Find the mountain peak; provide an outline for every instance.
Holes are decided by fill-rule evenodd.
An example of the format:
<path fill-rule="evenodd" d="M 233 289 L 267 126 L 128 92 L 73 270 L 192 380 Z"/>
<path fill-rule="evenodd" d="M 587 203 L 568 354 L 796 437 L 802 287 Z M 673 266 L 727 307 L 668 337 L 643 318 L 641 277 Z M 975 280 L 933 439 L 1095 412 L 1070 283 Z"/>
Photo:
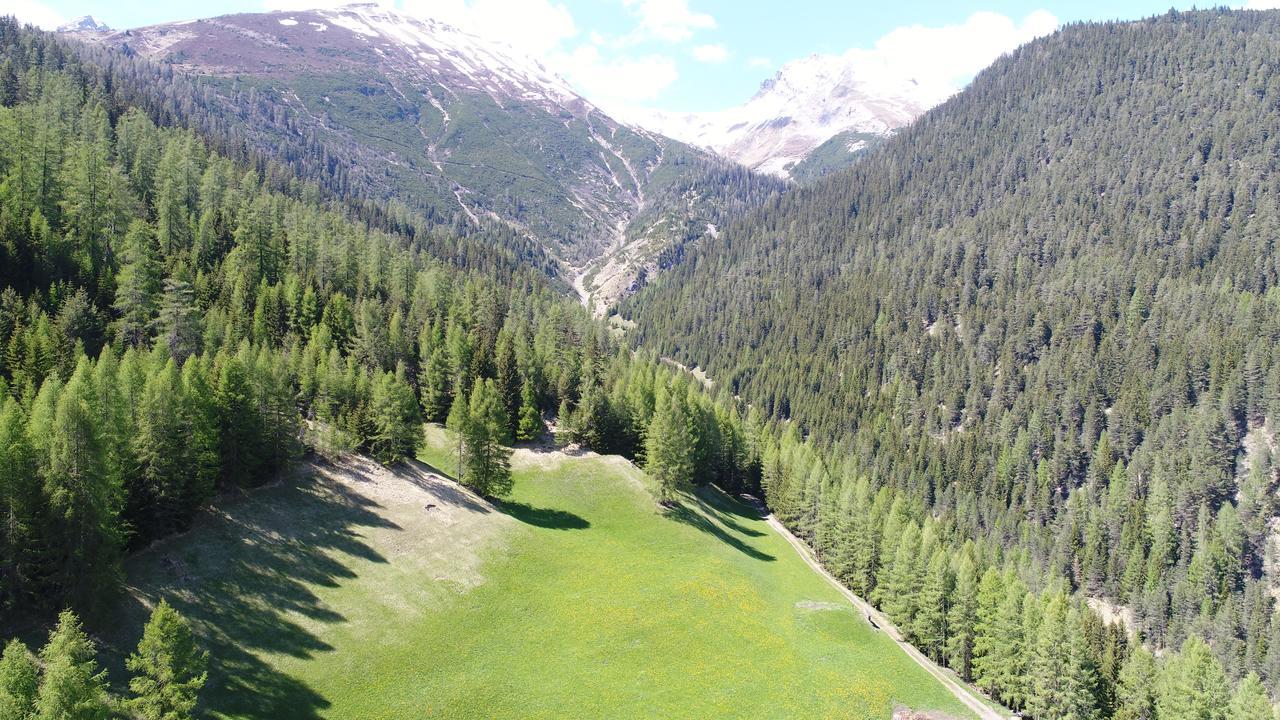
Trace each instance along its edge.
<path fill-rule="evenodd" d="M 863 58 L 852 53 L 843 55 L 814 54 L 785 64 L 774 76 L 763 81 L 757 93 L 745 104 L 722 111 L 680 114 L 654 113 L 647 120 L 652 128 L 674 138 L 705 147 L 756 170 L 787 178 L 789 168 L 831 138 L 846 132 L 888 136 L 949 95 L 948 89 L 929 87 L 889 68 L 868 67 Z"/>
<path fill-rule="evenodd" d="M 75 19 L 58 27 L 56 31 L 69 33 L 82 32 L 110 32 L 111 28 L 104 23 L 96 21 L 94 17 L 90 15 L 86 15 Z"/>

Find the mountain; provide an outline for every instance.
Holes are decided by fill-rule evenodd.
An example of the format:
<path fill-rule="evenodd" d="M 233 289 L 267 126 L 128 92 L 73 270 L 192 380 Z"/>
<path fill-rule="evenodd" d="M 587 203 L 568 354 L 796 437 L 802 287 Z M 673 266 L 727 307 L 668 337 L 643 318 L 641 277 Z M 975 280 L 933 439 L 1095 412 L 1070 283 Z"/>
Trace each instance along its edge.
<path fill-rule="evenodd" d="M 430 221 L 463 233 L 495 227 L 517 244 L 528 242 L 557 263 L 561 277 L 585 287 L 586 266 L 624 243 L 630 224 L 650 198 L 693 172 L 726 165 L 704 152 L 613 120 L 540 63 L 510 48 L 443 24 L 368 3 L 323 10 L 245 14 L 166 24 L 86 37 L 109 48 L 161 62 L 204 81 L 199 102 L 217 107 L 215 124 L 236 128 L 234 135 L 255 148 L 299 165 L 305 177 L 329 177 L 335 190 L 381 202 L 396 200 Z"/>
<path fill-rule="evenodd" d="M 110 32 L 111 28 L 104 23 L 97 22 L 91 15 L 85 15 L 62 25 L 57 28 L 57 31 L 63 33 L 79 33 L 84 32 L 89 33 L 106 32 Z"/>
<path fill-rule="evenodd" d="M 845 55 L 815 55 L 785 64 L 772 79 L 766 80 L 755 95 L 744 105 L 716 112 L 679 114 L 654 112 L 642 122 L 668 136 L 705 148 L 761 172 L 787 178 L 792 168 L 837 134 L 855 133 L 880 138 L 887 137 L 948 96 L 950 89 L 920 82 L 890 67 L 868 63 L 862 54 L 853 51 Z"/>
<path fill-rule="evenodd" d="M 1280 12 L 1214 11 L 1167 14 L 1139 22 L 1077 24 L 1027 44 L 980 73 L 966 90 L 929 112 L 847 170 L 787 193 L 728 224 L 621 308 L 635 341 L 687 366 L 702 367 L 717 387 L 832 449 L 829 461 L 775 470 L 765 458 L 767 501 L 783 520 L 822 543 L 829 512 L 845 518 L 855 477 L 870 482 L 868 499 L 883 491 L 958 553 L 967 543 L 985 557 L 1003 557 L 1031 587 L 1063 586 L 1116 610 L 1151 647 L 1175 648 L 1193 633 L 1208 639 L 1234 678 L 1256 671 L 1274 691 L 1280 687 L 1280 623 L 1272 610 L 1280 585 L 1275 524 L 1280 410 L 1280 265 L 1276 248 L 1280 225 L 1280 66 L 1264 61 L 1280 52 Z M 1016 686 L 983 685 L 1009 700 Z"/>

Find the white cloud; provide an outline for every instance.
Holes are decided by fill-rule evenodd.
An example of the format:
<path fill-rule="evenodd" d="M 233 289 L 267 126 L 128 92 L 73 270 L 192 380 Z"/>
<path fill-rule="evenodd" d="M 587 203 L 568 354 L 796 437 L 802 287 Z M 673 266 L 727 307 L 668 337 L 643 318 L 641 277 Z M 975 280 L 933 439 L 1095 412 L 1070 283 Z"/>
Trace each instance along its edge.
<path fill-rule="evenodd" d="M 977 73 L 1003 54 L 1035 38 L 1053 32 L 1060 23 L 1053 14 L 1045 10 L 1038 10 L 1026 16 L 1021 22 L 995 12 L 976 12 L 960 25 L 929 27 L 918 24 L 896 28 L 878 40 L 871 49 L 856 48 L 848 51 L 844 56 L 863 78 L 910 78 L 940 94 L 939 100 L 957 90 Z"/>
<path fill-rule="evenodd" d="M 631 43 L 654 39 L 674 43 L 684 42 L 690 39 L 696 31 L 716 28 L 716 21 L 711 15 L 695 11 L 690 8 L 687 0 L 623 0 L 625 7 L 632 8 L 640 20 L 636 30 L 625 39 Z"/>
<path fill-rule="evenodd" d="M 747 67 L 751 69 L 766 69 L 772 67 L 774 63 L 770 58 L 760 56 L 756 56 L 748 59 L 746 63 Z"/>
<path fill-rule="evenodd" d="M 694 47 L 691 52 L 694 58 L 700 62 L 707 63 L 724 63 L 728 58 L 729 54 L 727 48 L 722 44 L 708 44 Z"/>
<path fill-rule="evenodd" d="M 8 0 L 6 8 L 0 12 L 6 15 L 12 15 L 22 22 L 31 24 L 46 30 L 52 30 L 65 23 L 65 19 L 57 12 L 36 0 Z"/>
<path fill-rule="evenodd" d="M 541 59 L 561 47 L 562 43 L 578 33 L 571 13 L 565 5 L 547 0 L 403 0 L 403 10 L 411 14 L 437 19 L 486 38 L 499 40 Z"/>
<path fill-rule="evenodd" d="M 650 55 L 636 58 L 626 57 L 611 59 L 603 57 L 596 46 L 584 45 L 566 56 L 563 61 L 555 63 L 568 80 L 593 102 L 607 109 L 625 107 L 651 101 L 679 78 L 677 67 L 673 58 L 660 55 Z"/>

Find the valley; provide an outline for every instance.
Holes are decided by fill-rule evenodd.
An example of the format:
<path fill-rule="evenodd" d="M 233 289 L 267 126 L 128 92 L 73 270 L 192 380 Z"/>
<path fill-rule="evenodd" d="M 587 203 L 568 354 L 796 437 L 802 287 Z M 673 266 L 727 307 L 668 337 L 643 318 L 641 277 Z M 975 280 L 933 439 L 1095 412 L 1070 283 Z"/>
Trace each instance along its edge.
<path fill-rule="evenodd" d="M 182 20 L 140 4 L 123 17 L 26 24 L 0 11 L 0 639 L 0 720 L 193 720 L 200 717 L 855 718 L 859 720 L 1275 720 L 1280 691 L 1280 131 L 1280 10 L 1118 8 L 1124 22 L 1039 9 L 1021 18 L 975 8 L 964 22 L 910 2 L 882 9 L 898 26 L 802 24 L 812 13 L 716 9 L 703 0 L 599 4 L 464 0 L 432 8 L 406 2 L 270 10 L 233 1 L 223 16 Z M 761 47 L 737 21 L 770 31 Z"/>
<path fill-rule="evenodd" d="M 825 583 L 755 511 L 714 489 L 700 490 L 666 512 L 654 504 L 646 475 L 622 458 L 536 447 L 518 449 L 512 459 L 517 486 L 511 497 L 493 505 L 446 478 L 456 459 L 445 431 L 430 427 L 419 458 L 387 469 L 360 457 L 305 466 L 288 478 L 216 506 L 183 535 L 155 544 L 126 563 L 130 598 L 121 628 L 137 627 L 138 615 L 162 596 L 191 619 L 212 657 L 206 704 L 216 717 L 472 717 L 475 707 L 494 718 L 685 717 L 792 717 L 887 718 L 896 708 L 943 711 L 951 718 L 969 718 L 968 710 Z M 111 654 L 134 645 L 134 637 L 112 636 Z"/>

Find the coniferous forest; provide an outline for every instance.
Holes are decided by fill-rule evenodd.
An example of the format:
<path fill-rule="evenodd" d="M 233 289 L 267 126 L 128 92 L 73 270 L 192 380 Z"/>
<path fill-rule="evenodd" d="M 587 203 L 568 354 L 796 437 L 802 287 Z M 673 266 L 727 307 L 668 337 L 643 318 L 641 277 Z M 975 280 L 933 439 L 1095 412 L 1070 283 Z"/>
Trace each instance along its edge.
<path fill-rule="evenodd" d="M 203 102 L 198 82 L 144 61 L 0 21 L 0 631 L 36 624 L 55 628 L 38 655 L 15 640 L 0 659 L 0 717 L 191 717 L 208 662 L 183 617 L 159 603 L 129 664 L 128 687 L 107 683 L 84 625 L 108 622 L 127 554 L 186 529 L 210 502 L 277 479 L 304 456 L 363 452 L 388 465 L 416 454 L 425 421 L 456 431 L 459 480 L 487 498 L 511 492 L 510 445 L 541 440 L 554 420 L 556 441 L 635 459 L 658 484 L 664 505 L 703 484 L 758 496 L 844 584 L 885 612 L 917 648 L 1015 711 L 1040 719 L 1270 718 L 1280 685 L 1280 626 L 1275 605 L 1276 426 L 1280 421 L 1280 273 L 1274 241 L 1280 226 L 1280 16 L 1208 10 L 1127 23 L 1072 25 L 1000 59 L 968 88 L 843 171 L 779 194 L 745 181 L 735 220 L 662 259 L 665 271 L 619 309 L 636 327 L 625 332 L 591 317 L 553 276 L 552 262 L 513 233 L 419 215 L 372 199 L 306 144 L 274 159 L 234 140 L 238 121 Z M 714 383 L 702 384 L 663 357 L 706 369 Z"/>
<path fill-rule="evenodd" d="M 189 526 L 196 512 L 215 498 L 269 481 L 308 450 L 328 455 L 359 449 L 388 464 L 415 452 L 423 421 L 446 422 L 465 439 L 461 479 L 486 496 L 511 487 L 504 446 L 543 435 L 545 417 L 559 412 L 562 440 L 640 458 L 655 404 L 674 409 L 699 441 L 676 449 L 682 471 L 732 487 L 753 487 L 759 471 L 734 408 L 716 405 L 693 381 L 651 358 L 631 354 L 539 272 L 435 250 L 439 244 L 374 227 L 362 209 L 320 200 L 321 190 L 303 181 L 268 182 L 284 172 L 230 160 L 190 128 L 157 126 L 149 114 L 113 93 L 112 75 L 47 35 L 0 20 L 0 234 L 0 333 L 4 347 L 0 362 L 0 616 L 16 622 L 66 611 L 42 655 L 44 672 L 38 693 L 26 647 L 11 646 L 0 666 L 0 707 L 37 708 L 42 717 L 64 717 L 43 694 L 62 691 L 61 704 L 132 710 L 148 717 L 183 717 L 192 710 L 181 690 L 148 684 L 148 671 L 173 681 L 174 669 L 157 670 L 144 655 L 131 686 L 138 698 L 118 702 L 110 697 L 79 619 L 101 623 L 120 589 L 122 555 Z M 157 643 L 190 644 L 189 631 L 157 609 Z M 65 662 L 75 682 L 59 680 L 53 669 Z M 189 661 L 184 677 L 199 678 L 198 663 Z M 154 694 L 169 702 L 151 715 Z M 175 649 L 150 650 L 173 662 Z"/>
<path fill-rule="evenodd" d="M 738 220 L 622 309 L 639 324 L 639 342 L 697 366 L 770 418 L 790 421 L 783 441 L 765 448 L 763 480 L 770 508 L 810 541 L 837 575 L 884 608 L 927 651 L 1011 706 L 1037 717 L 1088 717 L 1044 696 L 1065 662 L 1083 671 L 1094 711 L 1126 717 L 1191 717 L 1131 708 L 1135 688 L 1160 686 L 1147 650 L 1128 650 L 1081 605 L 1086 600 L 1127 623 L 1148 651 L 1183 651 L 1235 679 L 1256 675 L 1274 694 L 1280 685 L 1280 636 L 1270 542 L 1275 506 L 1274 424 L 1280 411 L 1275 236 L 1280 220 L 1276 174 L 1280 79 L 1270 58 L 1280 46 L 1280 22 L 1274 14 L 1224 11 L 1173 13 L 1141 22 L 1074 25 L 1023 47 L 983 71 L 965 91 L 933 110 L 847 171 L 782 196 Z"/>

